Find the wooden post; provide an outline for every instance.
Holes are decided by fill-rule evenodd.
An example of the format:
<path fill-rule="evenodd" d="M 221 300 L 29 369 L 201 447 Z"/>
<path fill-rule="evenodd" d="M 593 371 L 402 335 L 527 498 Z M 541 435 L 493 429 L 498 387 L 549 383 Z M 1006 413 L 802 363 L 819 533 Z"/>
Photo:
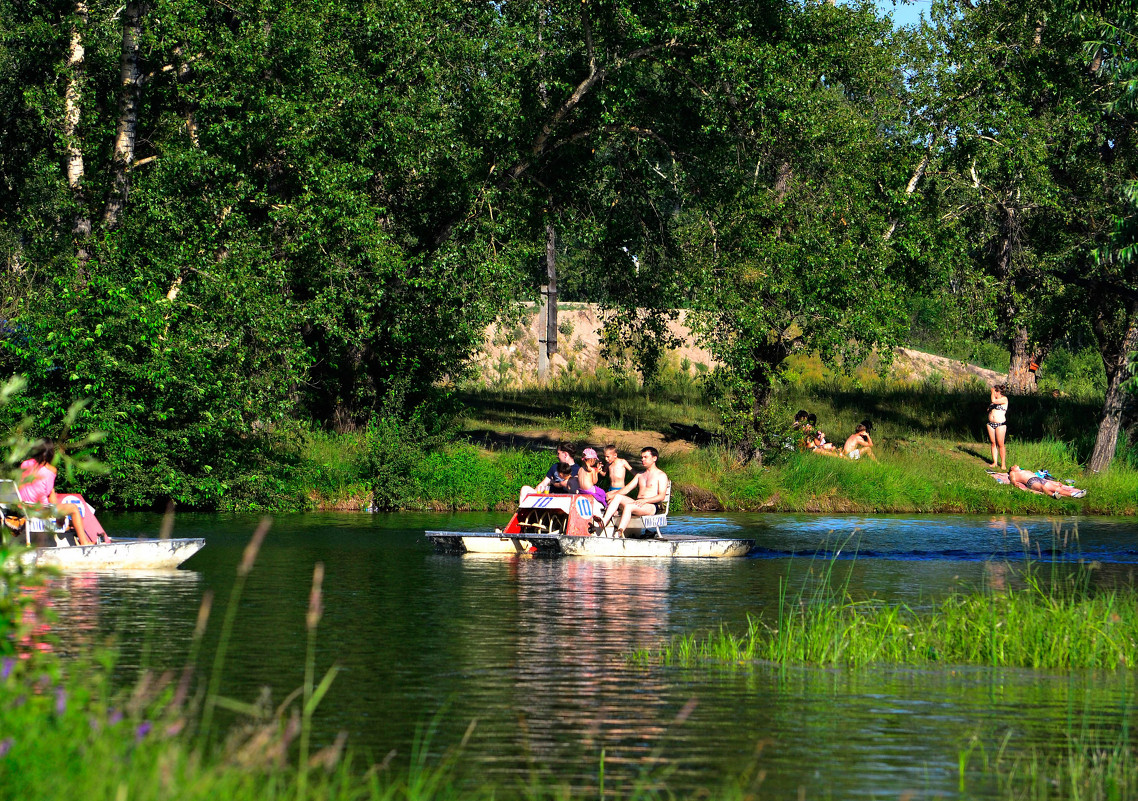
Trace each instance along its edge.
<path fill-rule="evenodd" d="M 551 222 L 546 225 L 547 234 L 546 263 L 548 280 L 546 306 L 547 311 L 546 316 L 547 325 L 546 336 L 549 358 L 558 351 L 557 339 L 558 330 L 557 325 L 558 312 L 557 301 L 558 296 L 556 264 L 555 257 L 556 245 L 555 230 Z"/>
<path fill-rule="evenodd" d="M 541 286 L 541 304 L 538 323 L 539 331 L 538 376 L 542 382 L 550 378 L 550 362 L 552 355 L 557 352 L 558 315 L 557 304 L 556 261 L 555 257 L 556 247 L 555 230 L 551 222 L 546 225 L 547 236 L 546 265 L 548 284 Z"/>
<path fill-rule="evenodd" d="M 547 338 L 548 324 L 547 320 L 548 304 L 548 285 L 541 285 L 540 294 L 537 325 L 538 329 L 538 359 L 537 372 L 539 381 L 543 382 L 548 379 L 549 369 L 549 355 L 547 349 Z"/>

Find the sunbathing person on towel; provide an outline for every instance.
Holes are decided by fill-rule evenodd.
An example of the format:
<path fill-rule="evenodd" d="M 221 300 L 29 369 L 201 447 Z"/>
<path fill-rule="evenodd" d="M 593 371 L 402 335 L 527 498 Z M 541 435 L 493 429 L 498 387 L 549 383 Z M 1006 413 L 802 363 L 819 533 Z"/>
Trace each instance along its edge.
<path fill-rule="evenodd" d="M 1043 478 L 1030 471 L 1022 469 L 1016 464 L 1007 473 L 1009 482 L 1020 489 L 1057 498 L 1064 497 L 1081 498 L 1086 495 L 1086 490 L 1074 488 L 1053 480 Z"/>

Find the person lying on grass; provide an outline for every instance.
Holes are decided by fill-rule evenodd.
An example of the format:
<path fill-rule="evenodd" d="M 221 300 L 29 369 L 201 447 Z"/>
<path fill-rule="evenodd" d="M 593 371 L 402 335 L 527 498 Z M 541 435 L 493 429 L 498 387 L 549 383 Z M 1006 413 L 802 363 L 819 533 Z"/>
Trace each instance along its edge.
<path fill-rule="evenodd" d="M 855 429 L 855 433 L 845 440 L 841 453 L 849 459 L 857 460 L 864 455 L 873 461 L 877 461 L 872 450 L 874 446 L 865 424 L 858 424 Z"/>
<path fill-rule="evenodd" d="M 1030 471 L 1022 469 L 1016 464 L 1007 473 L 1009 482 L 1020 489 L 1043 495 L 1048 495 L 1054 498 L 1066 497 L 1081 498 L 1086 495 L 1086 490 L 1074 488 L 1053 480 L 1043 478 Z"/>

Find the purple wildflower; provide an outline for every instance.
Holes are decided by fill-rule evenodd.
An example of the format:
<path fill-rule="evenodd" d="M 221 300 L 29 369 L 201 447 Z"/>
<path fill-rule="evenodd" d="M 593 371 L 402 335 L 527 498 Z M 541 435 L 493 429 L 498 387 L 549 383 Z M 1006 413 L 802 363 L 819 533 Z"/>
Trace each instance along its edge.
<path fill-rule="evenodd" d="M 89 718 L 89 726 L 92 732 L 97 733 L 101 730 L 101 724 L 97 717 L 92 714 Z"/>
<path fill-rule="evenodd" d="M 149 721 L 144 721 L 137 727 L 136 734 L 136 742 L 139 742 L 147 736 L 152 728 L 152 723 Z"/>
<path fill-rule="evenodd" d="M 61 687 L 56 689 L 55 712 L 56 716 L 61 717 L 65 714 L 67 707 L 67 695 L 66 690 Z"/>
<path fill-rule="evenodd" d="M 121 722 L 123 715 L 121 711 L 117 709 L 113 709 L 108 717 L 108 723 L 110 726 L 114 726 Z"/>
<path fill-rule="evenodd" d="M 5 657 L 0 665 L 0 680 L 7 680 L 14 670 L 15 660 L 10 657 Z"/>
<path fill-rule="evenodd" d="M 14 743 L 13 738 L 9 737 L 1 741 L 0 742 L 0 759 L 7 755 Z"/>

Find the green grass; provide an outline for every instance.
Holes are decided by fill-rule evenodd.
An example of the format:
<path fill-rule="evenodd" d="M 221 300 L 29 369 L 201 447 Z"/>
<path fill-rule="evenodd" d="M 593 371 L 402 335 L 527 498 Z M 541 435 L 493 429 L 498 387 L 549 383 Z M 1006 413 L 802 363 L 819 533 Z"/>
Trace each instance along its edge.
<path fill-rule="evenodd" d="M 784 665 L 971 665 L 1057 669 L 1090 668 L 1115 669 L 1133 668 L 1138 647 L 1138 592 L 1133 588 L 1091 592 L 1085 571 L 1063 580 L 1053 577 L 1049 581 L 1029 566 L 1022 576 L 1026 588 L 955 593 L 931 608 L 923 609 L 871 599 L 854 599 L 843 584 L 834 581 L 832 560 L 823 564 L 818 579 L 795 594 L 790 594 L 786 581 L 781 582 L 778 608 L 771 615 L 750 618 L 747 632 L 736 634 L 722 629 L 709 635 L 680 637 L 655 651 L 640 651 L 630 657 L 635 663 L 735 665 L 762 662 Z"/>
<path fill-rule="evenodd" d="M 1066 747 L 1055 749 L 1034 749 L 1025 755 L 1000 752 L 990 761 L 979 755 L 980 764 L 974 775 L 968 771 L 968 763 L 973 756 L 972 748 L 961 752 L 961 773 L 960 788 L 962 793 L 973 778 L 994 779 L 997 787 L 997 797 L 1012 799 L 1066 799 L 1072 801 L 1133 798 L 1138 792 L 1138 761 L 1126 730 L 1117 736 L 1102 739 L 1082 733 L 1071 737 Z"/>
<path fill-rule="evenodd" d="M 706 443 L 683 455 L 666 454 L 661 464 L 673 480 L 676 509 L 861 513 L 1138 514 L 1138 445 L 1121 436 L 1114 464 L 1105 475 L 1084 475 L 1082 468 L 1093 446 L 1102 398 L 1091 396 L 1052 397 L 1047 395 L 1013 398 L 1007 444 L 1008 462 L 1071 480 L 1089 492 L 1084 500 L 1054 500 L 998 484 L 985 473 L 990 455 L 985 428 L 987 389 L 981 385 L 960 389 L 930 383 L 911 385 L 883 379 L 830 378 L 781 386 L 776 402 L 792 414 L 798 407 L 814 412 L 832 441 L 841 442 L 861 420 L 871 420 L 880 463 L 850 462 L 783 450 L 760 465 L 742 464 L 721 446 Z M 411 434 L 377 457 L 366 434 L 308 432 L 301 440 L 297 462 L 288 481 L 297 507 L 362 510 L 379 494 L 385 508 L 452 510 L 509 510 L 521 485 L 537 483 L 553 459 L 552 442 L 562 437 L 597 448 L 605 443 L 591 437 L 596 425 L 627 431 L 654 430 L 670 436 L 675 424 L 714 430 L 718 420 L 696 377 L 674 370 L 656 389 L 645 391 L 633 377 L 602 370 L 596 375 L 567 376 L 547 388 L 467 390 L 461 398 L 467 409 L 461 432 L 437 447 L 420 446 Z"/>

